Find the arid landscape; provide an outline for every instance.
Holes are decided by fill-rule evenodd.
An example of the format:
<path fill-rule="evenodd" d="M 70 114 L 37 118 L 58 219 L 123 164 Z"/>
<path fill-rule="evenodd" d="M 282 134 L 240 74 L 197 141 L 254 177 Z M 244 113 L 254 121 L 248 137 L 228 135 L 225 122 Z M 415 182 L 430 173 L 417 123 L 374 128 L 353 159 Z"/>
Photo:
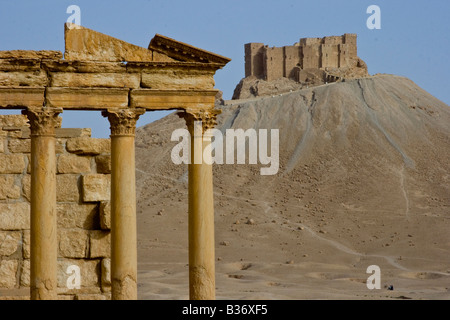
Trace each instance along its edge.
<path fill-rule="evenodd" d="M 260 175 L 261 165 L 214 165 L 216 272 L 216 294 L 218 299 L 450 299 L 450 156 L 450 110 L 448 106 L 420 88 L 411 80 L 396 75 L 378 75 L 364 78 L 242 100 L 231 100 L 217 106 L 222 112 L 218 119 L 218 128 L 224 132 L 229 128 L 279 129 L 280 149 L 280 169 L 276 175 Z M 170 140 L 173 130 L 186 127 L 184 122 L 175 113 L 136 130 L 136 160 L 138 232 L 138 299 L 188 299 L 187 165 L 174 165 L 171 160 L 171 150 L 177 143 Z M 369 265 L 378 265 L 381 270 L 381 289 L 369 290 L 366 285 Z"/>

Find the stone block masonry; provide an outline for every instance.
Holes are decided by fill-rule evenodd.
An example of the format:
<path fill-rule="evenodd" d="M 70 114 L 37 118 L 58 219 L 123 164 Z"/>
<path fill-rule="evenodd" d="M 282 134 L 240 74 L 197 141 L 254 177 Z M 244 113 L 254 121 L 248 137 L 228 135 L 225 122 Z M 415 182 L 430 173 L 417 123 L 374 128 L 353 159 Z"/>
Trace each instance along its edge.
<path fill-rule="evenodd" d="M 110 263 L 110 176 L 111 170 L 110 139 L 96 139 L 90 137 L 90 129 L 66 129 L 60 128 L 56 130 L 57 188 L 58 271 L 58 299 L 80 300 L 89 299 L 103 300 L 111 298 Z M 26 116 L 20 115 L 1 115 L 0 120 L 0 299 L 29 299 L 30 272 L 30 131 Z M 79 266 L 81 275 L 81 289 L 69 289 L 66 282 L 71 275 L 66 273 L 67 268 L 72 265 Z"/>
<path fill-rule="evenodd" d="M 332 36 L 320 38 L 303 38 L 297 43 L 291 46 L 277 47 L 270 47 L 261 43 L 251 43 L 245 44 L 245 78 L 254 77 L 261 80 L 272 81 L 282 78 L 286 78 L 310 85 L 316 85 L 324 83 L 337 81 L 348 78 L 367 76 L 367 68 L 364 62 L 357 57 L 357 53 L 356 34 L 345 34 L 341 36 Z"/>

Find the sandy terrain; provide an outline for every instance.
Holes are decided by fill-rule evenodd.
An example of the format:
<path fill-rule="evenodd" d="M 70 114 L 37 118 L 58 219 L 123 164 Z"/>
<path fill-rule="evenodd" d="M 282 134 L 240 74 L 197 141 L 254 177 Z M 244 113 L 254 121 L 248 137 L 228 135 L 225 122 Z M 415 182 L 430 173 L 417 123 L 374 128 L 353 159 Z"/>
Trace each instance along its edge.
<path fill-rule="evenodd" d="M 260 176 L 261 165 L 214 165 L 216 240 L 216 281 L 217 299 L 450 299 L 450 108 L 410 81 L 399 76 L 381 75 L 369 78 L 321 86 L 275 96 L 233 101 L 227 101 L 219 118 L 219 128 L 279 129 L 281 166 L 277 175 Z M 187 166 L 172 164 L 170 154 L 175 142 L 170 141 L 172 130 L 185 127 L 184 121 L 173 114 L 137 130 L 136 150 L 138 215 L 138 293 L 140 299 L 188 299 L 187 206 Z M 366 286 L 366 268 L 377 264 L 381 270 L 381 290 L 369 290 Z M 395 290 L 386 290 L 390 284 Z"/>

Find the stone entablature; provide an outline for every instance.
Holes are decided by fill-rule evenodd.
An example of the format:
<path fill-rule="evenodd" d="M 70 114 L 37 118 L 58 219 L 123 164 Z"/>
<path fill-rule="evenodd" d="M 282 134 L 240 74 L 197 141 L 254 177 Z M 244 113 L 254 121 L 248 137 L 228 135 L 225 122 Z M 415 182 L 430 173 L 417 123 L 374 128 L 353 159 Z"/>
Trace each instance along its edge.
<path fill-rule="evenodd" d="M 193 47 L 157 34 L 150 44 L 152 50 L 139 47 L 89 29 L 67 24 L 65 28 L 65 38 L 66 42 L 64 59 L 60 51 L 28 51 L 22 50 L 0 51 L 0 108 L 51 107 L 76 110 L 96 110 L 132 108 L 143 108 L 147 110 L 182 109 L 189 108 L 210 109 L 214 108 L 215 97 L 218 91 L 214 86 L 214 73 L 224 66 L 230 59 Z M 173 58 L 165 53 L 176 54 Z"/>
<path fill-rule="evenodd" d="M 245 77 L 255 77 L 263 80 L 270 81 L 282 78 L 288 78 L 303 83 L 319 81 L 326 82 L 333 82 L 344 78 L 357 77 L 367 75 L 367 68 L 364 62 L 357 57 L 357 46 L 356 42 L 357 38 L 357 34 L 345 34 L 341 36 L 332 36 L 320 38 L 303 38 L 292 46 L 276 47 L 270 47 L 261 43 L 251 43 L 245 44 Z"/>

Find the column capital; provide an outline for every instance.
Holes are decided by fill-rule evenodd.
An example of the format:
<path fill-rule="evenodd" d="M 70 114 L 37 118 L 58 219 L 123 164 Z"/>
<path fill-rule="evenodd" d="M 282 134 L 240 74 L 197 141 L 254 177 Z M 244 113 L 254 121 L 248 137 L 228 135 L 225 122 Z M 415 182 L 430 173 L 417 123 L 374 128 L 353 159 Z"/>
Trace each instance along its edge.
<path fill-rule="evenodd" d="M 102 111 L 102 115 L 108 119 L 110 123 L 111 136 L 134 136 L 135 134 L 136 123 L 140 116 L 145 113 L 145 109 L 141 108 L 136 108 L 132 109 L 110 109 Z"/>
<path fill-rule="evenodd" d="M 203 134 L 206 130 L 214 128 L 217 124 L 217 115 L 221 113 L 221 110 L 217 109 L 206 110 L 202 109 L 198 110 L 199 109 L 187 109 L 183 112 L 178 113 L 178 116 L 185 119 L 186 123 L 189 127 L 196 121 L 202 121 Z"/>
<path fill-rule="evenodd" d="M 62 119 L 59 114 L 63 112 L 63 108 L 39 107 L 34 108 L 28 108 L 22 111 L 22 114 L 26 115 L 29 121 L 32 136 L 55 136 L 55 129 L 61 127 Z"/>

